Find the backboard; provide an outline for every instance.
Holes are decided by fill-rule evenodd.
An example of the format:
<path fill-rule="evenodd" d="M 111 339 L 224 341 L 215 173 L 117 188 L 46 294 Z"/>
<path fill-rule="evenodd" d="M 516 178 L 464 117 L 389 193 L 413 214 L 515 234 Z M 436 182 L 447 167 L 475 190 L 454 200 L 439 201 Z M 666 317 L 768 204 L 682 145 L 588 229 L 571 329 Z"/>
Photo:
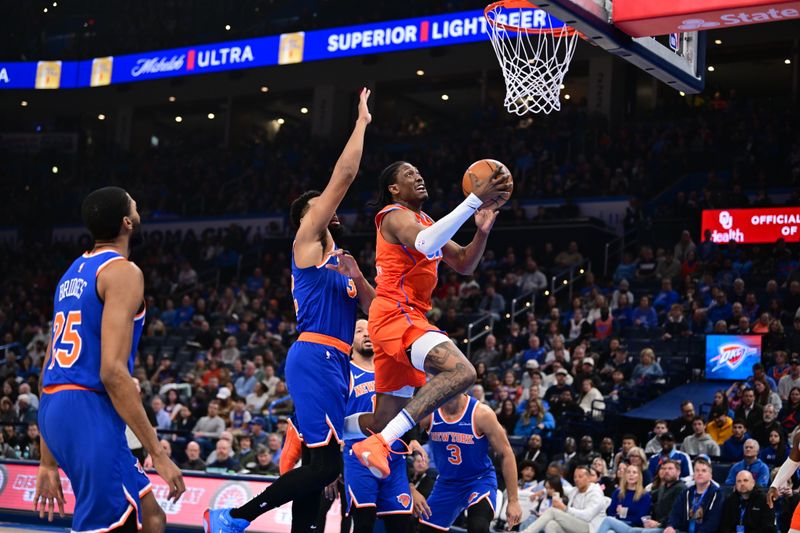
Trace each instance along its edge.
<path fill-rule="evenodd" d="M 705 74 L 706 34 L 702 31 L 691 31 L 655 37 L 634 37 L 618 28 L 613 21 L 613 7 L 612 0 L 543 0 L 529 2 L 552 15 L 580 32 L 587 41 L 635 65 L 676 90 L 691 94 L 701 92 L 704 86 Z"/>

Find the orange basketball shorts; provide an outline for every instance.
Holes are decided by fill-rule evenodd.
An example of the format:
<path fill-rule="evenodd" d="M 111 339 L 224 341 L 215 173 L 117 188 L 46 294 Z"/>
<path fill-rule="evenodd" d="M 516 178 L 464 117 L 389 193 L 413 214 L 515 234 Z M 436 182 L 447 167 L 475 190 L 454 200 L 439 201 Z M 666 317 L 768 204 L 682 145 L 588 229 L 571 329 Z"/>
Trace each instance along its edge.
<path fill-rule="evenodd" d="M 374 349 L 375 381 L 375 390 L 379 393 L 395 392 L 407 386 L 420 387 L 426 383 L 425 373 L 413 367 L 407 351 L 416 340 L 429 331 L 445 333 L 429 323 L 424 313 L 416 308 L 382 297 L 376 297 L 369 308 L 369 333 Z"/>
<path fill-rule="evenodd" d="M 792 516 L 790 525 L 790 529 L 796 530 L 800 530 L 800 505 L 797 505 L 794 511 Z"/>

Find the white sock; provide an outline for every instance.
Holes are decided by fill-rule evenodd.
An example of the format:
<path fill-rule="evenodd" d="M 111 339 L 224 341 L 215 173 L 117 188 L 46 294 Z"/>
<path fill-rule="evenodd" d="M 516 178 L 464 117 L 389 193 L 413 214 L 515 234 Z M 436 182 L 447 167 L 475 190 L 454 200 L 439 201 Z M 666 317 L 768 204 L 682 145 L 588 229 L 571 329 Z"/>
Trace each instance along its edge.
<path fill-rule="evenodd" d="M 380 433 L 386 443 L 390 445 L 414 427 L 416 423 L 406 410 L 402 409 L 394 419 L 392 419 Z"/>
<path fill-rule="evenodd" d="M 344 433 L 343 438 L 346 440 L 362 439 L 369 436 L 364 434 L 360 427 L 359 420 L 360 416 L 368 413 L 356 413 L 346 417 L 344 423 Z"/>

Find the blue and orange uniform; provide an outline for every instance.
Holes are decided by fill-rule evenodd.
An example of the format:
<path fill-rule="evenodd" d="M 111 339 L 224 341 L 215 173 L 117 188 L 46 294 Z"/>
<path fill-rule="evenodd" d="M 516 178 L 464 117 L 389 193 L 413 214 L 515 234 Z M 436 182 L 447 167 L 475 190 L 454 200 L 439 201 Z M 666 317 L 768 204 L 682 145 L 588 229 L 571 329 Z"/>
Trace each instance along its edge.
<path fill-rule="evenodd" d="M 480 404 L 475 398 L 469 396 L 465 406 L 459 417 L 448 420 L 440 407 L 433 412 L 428 430 L 430 438 L 429 442 L 439 474 L 431 494 L 427 501 L 432 513 L 428 519 L 420 519 L 420 522 L 437 529 L 448 530 L 461 512 L 486 498 L 493 510 L 496 502 L 497 484 L 496 473 L 488 453 L 489 443 L 485 435 L 479 434 L 475 426 L 476 410 Z"/>
<path fill-rule="evenodd" d="M 114 251 L 106 250 L 83 254 L 71 265 L 59 282 L 54 299 L 54 315 L 49 362 L 43 373 L 43 392 L 38 417 L 41 434 L 57 462 L 70 480 L 76 499 L 72 531 L 107 531 L 125 523 L 133 511 L 137 517 L 137 524 L 141 527 L 140 499 L 151 490 L 150 482 L 130 450 L 125 437 L 125 423 L 115 409 L 101 380 L 101 327 L 104 302 L 97 296 L 96 277 L 109 265 L 126 259 Z M 135 354 L 144 323 L 145 313 L 143 301 L 141 310 L 134 318 L 132 343 L 128 367 L 132 374 Z"/>
<path fill-rule="evenodd" d="M 359 460 L 350 448 L 354 444 L 362 439 L 346 439 L 344 451 L 344 479 L 347 501 L 347 512 L 350 513 L 354 507 L 375 507 L 377 516 L 412 513 L 412 500 L 410 495 L 405 456 L 400 454 L 392 454 L 389 459 L 390 475 L 384 479 L 377 479 Z M 365 412 L 373 412 L 375 403 L 375 372 L 363 368 L 351 361 L 351 380 L 350 393 L 347 404 L 347 416 Z M 405 446 L 399 439 L 392 446 L 395 451 L 403 453 Z"/>
<path fill-rule="evenodd" d="M 350 384 L 349 355 L 354 334 L 358 303 L 356 286 L 352 279 L 324 266 L 330 262 L 335 265 L 339 259 L 329 256 L 321 264 L 305 268 L 297 267 L 292 253 L 292 292 L 297 318 L 297 328 L 301 335 L 288 351 L 285 371 L 287 386 L 294 401 L 298 430 L 307 447 L 313 448 L 327 445 L 333 437 L 339 443 L 343 434 L 346 402 Z"/>
<path fill-rule="evenodd" d="M 392 204 L 385 207 L 376 215 L 375 222 L 377 231 L 376 250 L 376 295 L 369 309 L 369 334 L 375 350 L 374 360 L 376 373 L 376 392 L 381 393 L 397 392 L 404 389 L 410 391 L 425 384 L 426 380 L 425 373 L 413 367 L 406 352 L 416 340 L 429 331 L 444 333 L 427 321 L 426 314 L 431 308 L 431 296 L 437 284 L 439 263 L 443 256 L 441 250 L 428 256 L 402 244 L 388 243 L 381 234 L 381 224 L 386 214 L 395 210 L 411 210 L 399 204 Z M 435 222 L 427 214 L 414 212 L 417 221 L 426 228 Z"/>

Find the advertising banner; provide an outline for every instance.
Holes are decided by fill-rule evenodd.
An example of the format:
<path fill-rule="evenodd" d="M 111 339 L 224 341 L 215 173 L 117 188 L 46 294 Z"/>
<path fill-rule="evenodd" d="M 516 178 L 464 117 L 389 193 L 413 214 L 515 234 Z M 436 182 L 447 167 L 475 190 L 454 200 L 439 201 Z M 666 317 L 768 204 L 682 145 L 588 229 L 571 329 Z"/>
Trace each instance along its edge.
<path fill-rule="evenodd" d="M 245 240 L 249 241 L 255 236 L 259 234 L 263 237 L 274 234 L 282 235 L 286 218 L 279 215 L 261 217 L 204 219 L 186 219 L 160 222 L 156 221 L 145 221 L 142 225 L 142 236 L 145 242 L 159 244 L 163 242 L 184 242 L 188 240 L 201 241 L 211 234 L 223 238 L 234 225 L 241 228 Z M 90 246 L 92 242 L 89 232 L 82 226 L 62 226 L 53 229 L 52 242 L 74 242 L 83 243 Z"/>
<path fill-rule="evenodd" d="M 761 345 L 762 337 L 758 335 L 706 335 L 706 380 L 728 380 L 743 381 L 748 379 L 752 374 L 752 365 L 761 362 Z"/>
<path fill-rule="evenodd" d="M 661 2 L 634 0 L 613 0 L 613 20 L 615 25 L 630 35 L 636 37 L 663 35 L 675 32 L 702 31 L 712 29 L 795 19 L 800 18 L 800 6 L 796 0 L 787 1 L 761 0 L 672 0 L 668 2 Z"/>
<path fill-rule="evenodd" d="M 711 230 L 711 240 L 716 243 L 725 243 L 732 241 L 743 244 L 760 243 L 773 243 L 782 238 L 787 242 L 800 242 L 800 205 L 791 207 L 714 210 L 704 210 L 702 214 L 702 235 Z"/>
<path fill-rule="evenodd" d="M 205 508 L 235 507 L 240 506 L 269 486 L 270 482 L 259 480 L 257 476 L 250 476 L 246 479 L 237 478 L 233 479 L 199 476 L 184 473 L 186 491 L 177 502 L 168 501 L 169 488 L 157 474 L 151 473 L 147 475 L 152 483 L 154 496 L 166 514 L 168 525 L 200 527 Z M 0 511 L 33 511 L 33 502 L 37 465 L 0 463 Z M 291 529 L 291 502 L 266 513 L 252 523 L 248 530 L 253 532 L 288 533 Z M 332 506 L 327 516 L 325 533 L 339 532 L 340 527 L 340 506 L 338 500 Z M 70 515 L 74 512 L 75 498 L 68 478 L 62 472 L 61 481 L 66 503 L 65 512 Z"/>

